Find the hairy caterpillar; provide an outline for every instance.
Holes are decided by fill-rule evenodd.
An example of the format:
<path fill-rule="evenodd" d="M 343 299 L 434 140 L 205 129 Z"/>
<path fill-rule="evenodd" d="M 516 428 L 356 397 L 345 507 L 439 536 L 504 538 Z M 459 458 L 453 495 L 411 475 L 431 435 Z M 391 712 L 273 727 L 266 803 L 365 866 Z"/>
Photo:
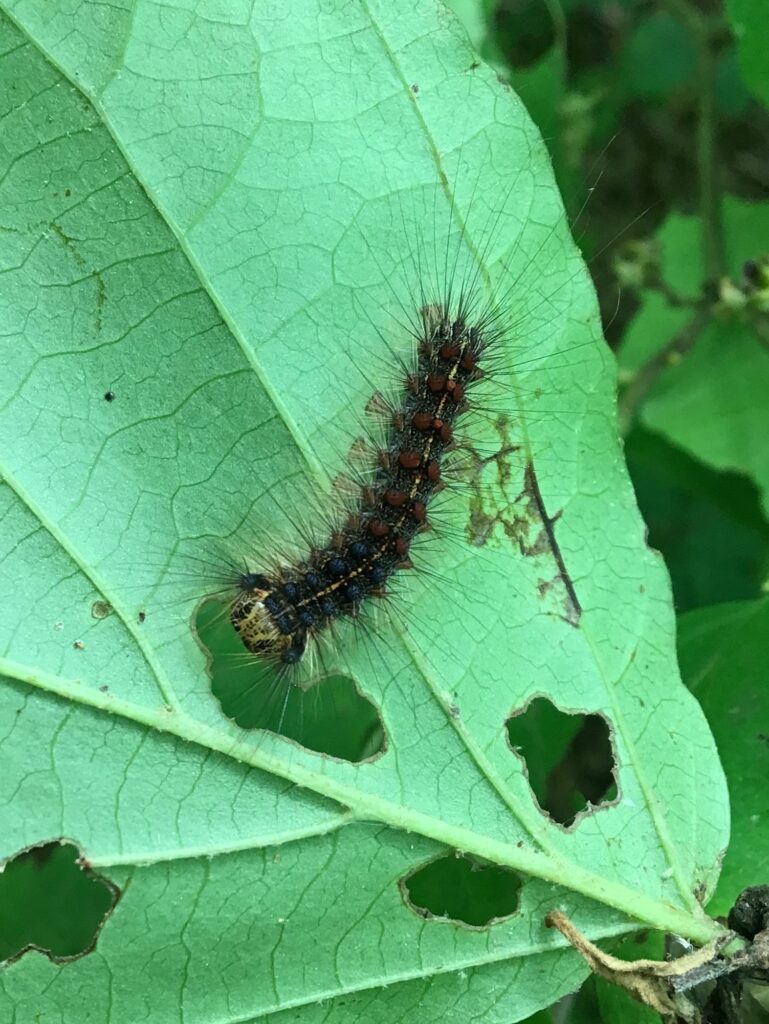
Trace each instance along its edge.
<path fill-rule="evenodd" d="M 320 463 L 329 480 L 342 469 L 361 485 L 353 497 L 325 488 L 319 476 L 297 491 L 295 482 L 272 503 L 276 517 L 242 516 L 237 533 L 225 532 L 213 558 L 217 581 L 226 582 L 226 603 L 212 595 L 220 622 L 233 622 L 236 647 L 225 654 L 238 685 L 221 685 L 223 660 L 194 620 L 203 648 L 213 655 L 213 690 L 225 713 L 241 726 L 284 733 L 291 702 L 300 703 L 311 688 L 314 706 L 336 700 L 330 680 L 346 675 L 360 695 L 360 635 L 376 637 L 377 659 L 384 654 L 390 608 L 396 630 L 407 630 L 427 650 L 443 633 L 435 608 L 460 590 L 480 613 L 485 596 L 477 570 L 478 553 L 491 569 L 496 561 L 476 551 L 488 541 L 526 545 L 534 572 L 544 544 L 531 544 L 541 528 L 551 549 L 555 541 L 535 473 L 527 469 L 533 437 L 521 432 L 520 401 L 544 411 L 539 394 L 556 394 L 539 367 L 564 368 L 548 357 L 557 351 L 569 286 L 582 265 L 564 275 L 560 234 L 566 228 L 557 210 L 543 222 L 524 222 L 507 204 L 510 196 L 530 187 L 521 170 L 498 182 L 496 195 L 480 193 L 480 171 L 461 175 L 461 149 L 456 174 L 422 188 L 406 210 L 398 197 L 372 251 L 372 270 L 361 265 L 360 278 L 386 280 L 387 293 L 374 293 L 377 311 L 359 311 L 353 329 L 336 326 L 353 344 L 339 347 L 327 377 L 310 377 L 323 418 L 337 430 L 337 414 L 325 410 L 326 399 L 349 395 L 350 419 L 338 428 L 350 444 L 358 435 L 362 410 L 379 413 L 378 427 L 364 429 L 368 454 L 365 469 L 336 455 L 324 435 Z M 567 620 L 580 613 L 556 554 L 555 565 L 562 578 L 541 591 L 548 604 L 565 604 Z M 441 557 L 432 557 L 422 530 L 446 516 L 461 527 L 445 546 L 446 530 L 437 530 Z M 537 592 L 528 572 L 508 580 L 514 594 Z M 451 567 L 469 545 L 476 550 L 458 582 Z M 400 592 L 382 615 L 377 610 L 397 588 Z M 366 219 L 355 226 L 363 238 L 370 232 Z M 570 451 L 561 449 L 559 463 L 568 468 Z M 346 363 L 354 368 L 358 382 L 344 375 Z M 529 541 L 524 537 L 526 517 L 533 523 Z M 471 502 L 457 500 L 457 483 Z M 412 547 L 416 573 L 400 571 L 411 565 Z M 504 401 L 489 402 L 496 388 Z M 447 481 L 452 484 L 439 499 L 437 493 Z M 385 525 L 389 536 L 375 536 Z"/>
<path fill-rule="evenodd" d="M 413 567 L 409 555 L 412 541 L 427 525 L 427 507 L 433 495 L 442 485 L 441 464 L 454 445 L 454 423 L 467 407 L 467 391 L 483 376 L 479 364 L 486 343 L 483 319 L 475 323 L 465 295 L 454 310 L 446 303 L 421 310 L 422 330 L 415 369 L 406 375 L 404 401 L 390 412 L 391 425 L 371 484 L 363 489 L 358 505 L 340 524 L 324 547 L 312 549 L 300 563 L 280 565 L 272 574 L 243 573 L 238 580 L 240 592 L 231 605 L 230 618 L 245 647 L 256 656 L 275 657 L 285 666 L 295 664 L 303 657 L 309 640 L 339 616 L 356 617 L 367 598 L 384 596 L 388 579 L 399 569 Z"/>
<path fill-rule="evenodd" d="M 232 709 L 270 704 L 267 728 L 283 733 L 290 699 L 302 701 L 307 683 L 320 695 L 356 636 L 336 630 L 340 620 L 354 620 L 367 632 L 379 633 L 375 618 L 360 615 L 370 607 L 380 607 L 407 569 L 424 570 L 437 588 L 445 586 L 436 559 L 431 559 L 423 533 L 448 507 L 443 497 L 436 511 L 437 494 L 448 482 L 447 501 L 458 488 L 467 490 L 467 469 L 474 475 L 476 489 L 484 460 L 479 454 L 489 442 L 477 430 L 492 412 L 498 470 L 509 476 L 504 464 L 515 448 L 507 431 L 499 428 L 507 406 L 488 403 L 495 386 L 509 402 L 511 395 L 501 378 L 506 368 L 503 347 L 517 320 L 508 298 L 520 279 L 506 279 L 499 290 L 481 288 L 485 254 L 495 239 L 501 209 L 488 213 L 482 248 L 469 268 L 460 268 L 456 237 L 450 238 L 431 264 L 422 242 L 413 243 L 413 280 L 408 283 L 411 305 L 402 302 L 391 340 L 383 341 L 384 393 L 372 385 L 375 398 L 366 405 L 379 416 L 378 429 L 368 430 L 368 463 L 362 468 L 348 464 L 347 471 L 356 477 L 355 494 L 311 501 L 309 515 L 298 504 L 290 514 L 293 532 L 302 538 L 302 547 L 291 542 L 288 552 L 272 553 L 278 545 L 268 543 L 231 566 L 231 596 L 225 612 L 240 639 L 243 682 L 234 701 L 214 689 L 228 712 L 253 723 L 250 711 L 243 716 Z M 475 508 L 471 544 L 481 547 L 494 527 L 492 519 Z M 415 600 L 409 587 L 395 598 L 394 613 L 414 625 Z M 532 306 L 545 301 L 536 293 L 527 300 Z M 293 730 L 304 734 L 304 724 Z M 325 678 L 322 688 L 312 685 Z"/>

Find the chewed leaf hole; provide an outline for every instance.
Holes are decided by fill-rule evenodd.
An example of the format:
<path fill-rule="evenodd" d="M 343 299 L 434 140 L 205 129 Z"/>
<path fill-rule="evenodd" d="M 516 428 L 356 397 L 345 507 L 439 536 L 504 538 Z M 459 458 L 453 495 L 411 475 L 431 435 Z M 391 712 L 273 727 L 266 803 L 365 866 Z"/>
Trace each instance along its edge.
<path fill-rule="evenodd" d="M 402 879 L 400 884 L 407 906 L 422 916 L 445 920 L 460 924 L 483 928 L 497 920 L 509 917 L 518 910 L 522 882 L 516 874 L 499 866 L 482 862 L 468 856 L 449 854 L 430 862 Z"/>
<path fill-rule="evenodd" d="M 572 826 L 577 818 L 617 799 L 616 768 L 608 721 L 600 714 L 565 713 L 545 698 L 537 698 L 507 720 L 508 741 L 513 751 L 524 763 L 530 785 L 539 808 L 554 821 L 565 827 Z"/>
<path fill-rule="evenodd" d="M 120 894 L 116 886 L 84 865 L 80 858 L 80 852 L 74 844 L 56 840 L 26 849 L 4 864 L 0 877 L 0 962 L 15 959 L 31 949 L 43 951 L 54 961 L 66 960 L 84 955 L 94 948 L 99 931 L 116 904 Z"/>
<path fill-rule="evenodd" d="M 244 729 L 262 729 L 280 734 L 311 750 L 356 763 L 373 757 L 385 750 L 385 735 L 381 718 L 374 704 L 358 691 L 353 680 L 345 675 L 326 676 L 306 690 L 279 677 L 272 666 L 262 664 L 246 652 L 229 619 L 227 608 L 219 601 L 212 599 L 201 603 L 196 613 L 195 626 L 199 641 L 208 652 L 212 691 L 226 715 Z"/>

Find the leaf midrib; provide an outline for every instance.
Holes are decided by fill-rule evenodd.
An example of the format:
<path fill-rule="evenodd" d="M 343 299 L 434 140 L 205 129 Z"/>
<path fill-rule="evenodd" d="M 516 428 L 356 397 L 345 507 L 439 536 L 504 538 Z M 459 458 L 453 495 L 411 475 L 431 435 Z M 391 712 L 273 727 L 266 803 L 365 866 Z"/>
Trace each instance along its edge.
<path fill-rule="evenodd" d="M 369 793 L 362 792 L 355 786 L 295 763 L 291 764 L 266 749 L 266 745 L 258 748 L 232 738 L 177 711 L 159 712 L 52 674 L 28 668 L 6 658 L 0 658 L 0 673 L 98 709 L 174 735 L 286 779 L 346 806 L 356 820 L 375 820 L 431 838 L 449 847 L 470 853 L 517 871 L 573 890 L 616 909 L 653 927 L 670 931 L 704 944 L 722 931 L 722 927 L 702 914 L 694 915 L 665 901 L 646 896 L 623 885 L 598 876 L 569 861 L 487 837 Z"/>

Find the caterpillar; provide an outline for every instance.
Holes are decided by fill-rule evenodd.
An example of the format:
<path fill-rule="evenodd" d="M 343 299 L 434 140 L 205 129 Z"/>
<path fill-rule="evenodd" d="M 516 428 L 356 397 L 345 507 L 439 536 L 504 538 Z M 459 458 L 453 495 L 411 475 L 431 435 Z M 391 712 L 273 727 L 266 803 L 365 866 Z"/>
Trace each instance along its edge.
<path fill-rule="evenodd" d="M 424 307 L 420 312 L 423 336 L 418 339 L 416 366 L 404 377 L 404 401 L 390 412 L 390 425 L 371 483 L 362 490 L 358 503 L 323 546 L 310 550 L 299 563 L 282 565 L 270 574 L 243 572 L 237 582 L 239 593 L 231 605 L 230 618 L 246 649 L 256 656 L 273 658 L 285 666 L 296 665 L 304 656 L 309 642 L 341 616 L 357 618 L 364 600 L 385 595 L 387 582 L 396 571 L 413 566 L 410 555 L 413 540 L 428 527 L 428 507 L 434 494 L 442 488 L 442 463 L 454 447 L 454 422 L 468 409 L 467 392 L 484 376 L 480 365 L 485 345 L 484 323 L 473 323 L 471 304 L 464 295 L 454 310 L 449 303 Z"/>
<path fill-rule="evenodd" d="M 374 298 L 378 312 L 361 316 L 352 341 L 367 331 L 361 349 L 338 349 L 370 389 L 366 411 L 378 414 L 378 427 L 365 429 L 370 444 L 354 443 L 345 466 L 357 479 L 353 496 L 308 482 L 308 489 L 273 502 L 277 519 L 250 524 L 213 557 L 211 578 L 225 586 L 198 604 L 193 623 L 196 637 L 208 656 L 213 691 L 225 714 L 242 727 L 277 733 L 333 756 L 359 761 L 359 756 L 332 752 L 326 737 L 309 741 L 319 713 L 337 735 L 345 732 L 339 708 L 321 710 L 321 705 L 340 700 L 367 721 L 364 733 L 385 727 L 373 702 L 359 686 L 358 636 L 393 637 L 392 629 L 382 629 L 378 608 L 395 609 L 396 630 L 416 631 L 428 650 L 442 628 L 433 611 L 458 581 L 450 572 L 456 557 L 427 558 L 430 534 L 443 515 L 462 514 L 462 534 L 452 539 L 461 548 L 481 548 L 492 535 L 535 558 L 542 543 L 525 539 L 528 517 L 554 550 L 566 616 L 571 622 L 578 613 L 533 470 L 524 474 L 532 444 L 527 432 L 518 439 L 520 381 L 558 342 L 559 332 L 543 329 L 560 315 L 559 293 L 574 280 L 574 273 L 562 274 L 562 249 L 543 259 L 564 226 L 559 218 L 528 227 L 523 246 L 524 223 L 509 212 L 508 199 L 521 185 L 519 174 L 509 179 L 499 200 L 481 204 L 476 194 L 480 177 L 471 181 L 466 208 L 474 218 L 470 230 L 455 197 L 461 184 L 458 161 L 457 177 L 427 188 L 421 210 L 408 217 L 397 206 L 391 222 L 392 244 L 371 247 L 372 261 L 388 291 L 384 299 Z M 485 601 L 473 568 L 459 582 L 465 595 Z M 363 393 L 337 378 L 338 364 L 327 375 L 337 395 Z M 437 195 L 449 198 L 445 235 L 437 223 Z M 522 564 L 522 577 L 509 580 L 513 592 L 523 594 L 530 581 Z M 304 699 L 311 689 L 315 696 L 311 722 L 304 719 Z M 426 585 L 401 585 L 413 575 L 408 568 L 427 576 Z M 328 480 L 335 476 L 327 451 L 319 465 Z M 512 340 L 527 344 L 519 359 L 509 359 Z M 497 408 L 487 402 L 496 386 L 505 394 Z M 348 442 L 356 436 L 346 418 L 339 428 Z M 456 501 L 457 484 L 470 494 L 470 504 Z M 384 750 L 385 738 L 364 746 L 368 753 Z M 365 469 L 355 467 L 362 449 L 368 452 Z M 513 275 L 508 262 L 512 253 L 522 269 Z M 533 321 L 533 314 L 544 305 L 547 317 Z M 529 330 L 534 323 L 541 334 L 535 341 Z M 517 451 L 518 473 L 508 457 Z M 437 497 L 447 484 L 448 501 Z M 551 289 L 549 274 L 561 275 Z M 365 238 L 366 223 L 356 226 Z"/>

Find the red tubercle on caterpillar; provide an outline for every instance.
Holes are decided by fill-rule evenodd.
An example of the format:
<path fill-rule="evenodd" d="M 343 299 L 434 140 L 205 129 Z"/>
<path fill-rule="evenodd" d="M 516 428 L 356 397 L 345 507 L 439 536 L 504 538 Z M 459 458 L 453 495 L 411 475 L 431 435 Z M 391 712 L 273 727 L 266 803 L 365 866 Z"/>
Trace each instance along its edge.
<path fill-rule="evenodd" d="M 387 536 L 390 532 L 390 528 L 388 524 L 379 519 L 370 519 L 367 524 L 367 529 L 371 536 L 377 539 L 380 539 Z"/>
<path fill-rule="evenodd" d="M 424 412 L 414 413 L 411 419 L 411 425 L 417 430 L 422 433 L 433 431 L 437 433 L 442 444 L 447 445 L 451 444 L 453 437 L 453 432 L 451 427 L 441 418 L 432 416 L 430 413 Z"/>
<path fill-rule="evenodd" d="M 408 554 L 410 544 L 402 537 L 396 538 L 393 546 L 396 553 L 401 560 Z"/>
<path fill-rule="evenodd" d="M 424 503 L 420 501 L 414 501 L 412 508 L 412 514 L 415 520 L 420 523 L 424 523 L 426 520 L 426 507 Z"/>
<path fill-rule="evenodd" d="M 383 495 L 383 499 L 384 503 L 392 508 L 399 508 L 406 504 L 408 500 L 408 495 L 404 492 L 390 487 Z"/>
<path fill-rule="evenodd" d="M 415 451 L 410 451 L 401 451 L 398 456 L 398 463 L 403 469 L 412 470 L 418 469 L 421 464 L 422 458 L 422 453 Z"/>
<path fill-rule="evenodd" d="M 425 432 L 434 428 L 435 423 L 438 422 L 429 412 L 417 412 L 412 416 L 411 421 L 412 426 L 421 432 Z M 403 416 L 400 421 L 403 422 Z"/>

